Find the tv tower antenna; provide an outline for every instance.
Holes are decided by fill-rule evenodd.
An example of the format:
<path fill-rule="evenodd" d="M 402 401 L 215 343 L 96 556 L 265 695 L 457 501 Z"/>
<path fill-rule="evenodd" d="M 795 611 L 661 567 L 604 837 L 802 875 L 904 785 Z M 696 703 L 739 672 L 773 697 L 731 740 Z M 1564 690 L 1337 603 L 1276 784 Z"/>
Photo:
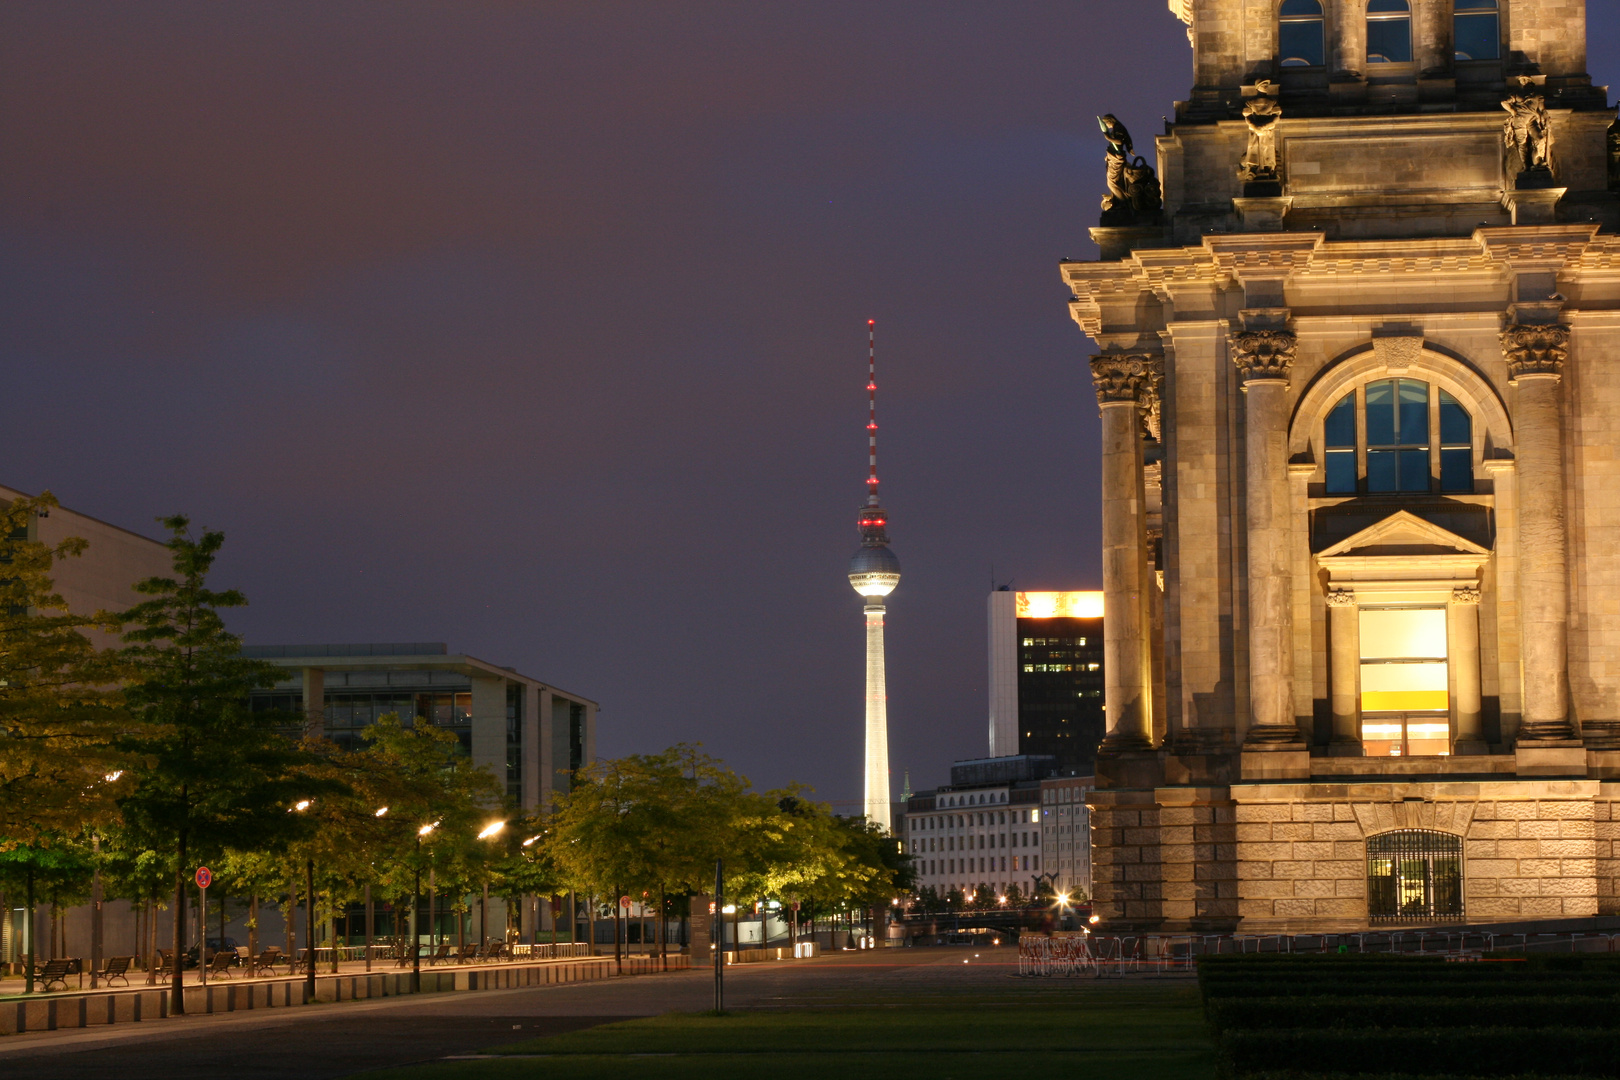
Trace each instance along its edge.
<path fill-rule="evenodd" d="M 875 352 L 875 320 L 869 320 L 868 425 L 869 467 L 867 500 L 859 515 L 861 546 L 851 560 L 848 577 L 853 589 L 865 599 L 866 659 L 864 809 L 868 821 L 892 832 L 887 726 L 884 632 L 885 600 L 901 579 L 898 560 L 889 549 L 885 512 L 881 507 L 878 493 Z"/>

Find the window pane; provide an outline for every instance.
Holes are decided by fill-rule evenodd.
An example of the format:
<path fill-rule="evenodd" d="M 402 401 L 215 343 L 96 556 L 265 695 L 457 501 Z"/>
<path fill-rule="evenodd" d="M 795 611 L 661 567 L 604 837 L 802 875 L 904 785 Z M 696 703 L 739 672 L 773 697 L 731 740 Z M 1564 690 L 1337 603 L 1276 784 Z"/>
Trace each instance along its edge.
<path fill-rule="evenodd" d="M 1471 492 L 1473 487 L 1472 464 L 1472 451 L 1467 449 L 1441 450 L 1441 489 L 1447 492 Z"/>
<path fill-rule="evenodd" d="M 1448 393 L 1442 390 L 1439 394 L 1439 405 L 1441 440 L 1441 446 L 1462 446 L 1471 445 L 1471 419 L 1467 411 Z"/>
<path fill-rule="evenodd" d="M 1367 29 L 1367 58 L 1369 63 L 1408 63 L 1412 61 L 1410 18 L 1377 19 L 1369 17 Z"/>
<path fill-rule="evenodd" d="M 1428 446 L 1428 384 L 1413 380 L 1399 380 L 1399 444 L 1410 446 Z"/>
<path fill-rule="evenodd" d="M 1293 16 L 1313 16 L 1321 19 L 1323 12 L 1320 0 L 1283 0 L 1280 10 L 1280 15 L 1284 17 Z M 1467 6 L 1468 0 L 1464 0 L 1459 6 Z"/>
<path fill-rule="evenodd" d="M 1447 656 L 1447 610 L 1442 607 L 1426 608 L 1362 608 L 1357 611 L 1360 634 L 1360 654 L 1363 660 L 1386 660 L 1439 659 Z"/>
<path fill-rule="evenodd" d="M 1331 494 L 1354 494 L 1356 490 L 1356 458 L 1354 450 L 1337 450 L 1328 452 L 1326 459 L 1326 493 Z"/>
<path fill-rule="evenodd" d="M 1320 18 L 1312 20 L 1294 21 L 1283 21 L 1279 27 L 1279 53 L 1282 66 L 1293 66 L 1322 67 L 1325 63 L 1324 24 Z"/>
<path fill-rule="evenodd" d="M 1367 8 L 1369 15 L 1380 13 L 1402 13 L 1411 11 L 1408 0 L 1369 0 Z"/>
<path fill-rule="evenodd" d="M 1394 380 L 1368 384 L 1365 391 L 1366 403 L 1367 440 L 1369 446 L 1386 446 L 1395 444 Z"/>
<path fill-rule="evenodd" d="M 1369 451 L 1367 455 L 1367 490 L 1371 493 L 1390 493 L 1398 490 L 1396 479 L 1396 451 Z"/>
<path fill-rule="evenodd" d="M 1354 394 L 1352 393 L 1343 398 L 1326 417 L 1324 422 L 1325 444 L 1327 448 L 1355 448 L 1355 433 Z"/>
<path fill-rule="evenodd" d="M 1498 17 L 1494 12 L 1473 14 L 1458 14 L 1455 19 L 1455 59 L 1460 60 L 1494 60 L 1500 57 L 1500 37 Z"/>
<path fill-rule="evenodd" d="M 1399 489 L 1403 492 L 1425 492 L 1430 489 L 1429 476 L 1429 455 L 1427 449 L 1421 450 L 1400 450 L 1399 481 Z"/>

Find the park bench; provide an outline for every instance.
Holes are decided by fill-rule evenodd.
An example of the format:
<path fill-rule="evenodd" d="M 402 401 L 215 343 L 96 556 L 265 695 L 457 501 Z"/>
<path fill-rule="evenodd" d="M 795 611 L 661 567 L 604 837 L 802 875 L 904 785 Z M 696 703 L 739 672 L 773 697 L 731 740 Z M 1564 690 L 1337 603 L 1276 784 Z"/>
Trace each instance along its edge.
<path fill-rule="evenodd" d="M 174 962 L 175 954 L 173 949 L 158 949 L 159 960 L 158 969 L 165 973 L 172 973 L 174 969 Z"/>
<path fill-rule="evenodd" d="M 301 971 L 307 972 L 311 970 L 315 961 L 312 949 L 308 948 L 298 949 L 296 959 L 289 965 L 289 973 Z"/>
<path fill-rule="evenodd" d="M 287 958 L 278 947 L 272 946 L 264 950 L 250 962 L 250 976 L 257 976 L 261 971 L 268 972 L 273 975 L 275 967 L 288 962 Z"/>
<path fill-rule="evenodd" d="M 230 969 L 238 958 L 234 950 L 222 949 L 213 954 L 212 958 L 207 968 L 207 975 L 211 977 L 218 976 L 231 977 Z"/>
<path fill-rule="evenodd" d="M 42 984 L 42 989 L 48 992 L 53 983 L 60 983 L 63 990 L 67 989 L 67 976 L 72 973 L 73 960 L 65 958 L 51 959 L 35 971 L 35 979 Z"/>
<path fill-rule="evenodd" d="M 511 959 L 506 942 L 501 941 L 491 943 L 488 947 L 486 954 L 486 959 L 492 961 L 505 961 Z"/>
<path fill-rule="evenodd" d="M 429 964 L 433 965 L 448 961 L 450 958 L 452 946 L 447 943 L 439 946 L 431 955 L 426 958 Z"/>
<path fill-rule="evenodd" d="M 133 956 L 119 956 L 108 958 L 100 978 L 106 981 L 109 987 L 114 979 L 122 979 L 126 987 L 129 985 L 127 974 L 135 959 Z"/>
<path fill-rule="evenodd" d="M 458 965 L 466 964 L 477 959 L 477 946 L 473 944 L 463 944 L 458 948 L 455 956 L 452 962 Z"/>

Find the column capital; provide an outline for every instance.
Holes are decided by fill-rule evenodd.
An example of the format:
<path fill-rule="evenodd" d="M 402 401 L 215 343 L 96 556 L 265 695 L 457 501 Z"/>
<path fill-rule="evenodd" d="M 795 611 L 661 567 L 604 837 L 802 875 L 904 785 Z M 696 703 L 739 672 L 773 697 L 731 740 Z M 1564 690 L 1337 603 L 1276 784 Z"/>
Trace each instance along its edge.
<path fill-rule="evenodd" d="M 1143 353 L 1107 353 L 1092 357 L 1090 363 L 1094 386 L 1100 407 L 1115 404 L 1133 404 L 1144 407 L 1156 400 L 1163 376 L 1164 362 L 1161 356 Z"/>
<path fill-rule="evenodd" d="M 1347 608 L 1353 608 L 1357 606 L 1357 598 L 1354 590 L 1342 589 L 1330 589 L 1326 595 L 1326 602 L 1328 607 Z"/>
<path fill-rule="evenodd" d="M 1545 377 L 1560 378 L 1567 355 L 1571 327 L 1563 324 L 1513 324 L 1501 332 L 1501 341 L 1511 384 L 1516 384 L 1523 377 Z"/>
<path fill-rule="evenodd" d="M 1287 384 L 1297 351 L 1297 337 L 1292 331 L 1276 329 L 1236 331 L 1231 337 L 1233 349 L 1233 360 L 1239 371 L 1241 380 L 1246 387 L 1251 382 L 1272 381 Z"/>
<path fill-rule="evenodd" d="M 1481 601 L 1481 590 L 1476 586 L 1459 586 L 1453 590 L 1450 600 L 1451 604 L 1460 606 L 1467 605 L 1478 605 Z"/>

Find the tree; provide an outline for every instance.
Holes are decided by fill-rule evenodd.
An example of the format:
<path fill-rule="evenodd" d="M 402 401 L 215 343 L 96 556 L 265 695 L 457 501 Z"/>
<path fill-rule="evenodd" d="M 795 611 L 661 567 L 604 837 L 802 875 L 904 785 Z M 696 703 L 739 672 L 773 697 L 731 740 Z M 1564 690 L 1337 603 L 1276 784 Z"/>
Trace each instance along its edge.
<path fill-rule="evenodd" d="M 49 491 L 36 497 L 22 497 L 0 507 L 0 849 L 75 835 L 83 828 L 106 822 L 114 816 L 114 798 L 128 787 L 121 774 L 128 762 L 114 745 L 129 723 L 120 692 L 115 687 L 120 671 L 115 651 L 96 649 L 84 631 L 116 629 L 116 618 L 103 612 L 92 615 L 69 613 L 62 597 L 55 592 L 51 572 L 57 562 L 83 554 L 87 542 L 73 537 L 53 546 L 28 538 L 33 519 L 59 505 Z"/>
<path fill-rule="evenodd" d="M 36 844 L 11 846 L 0 851 L 0 892 L 21 893 L 25 900 L 25 964 L 26 992 L 33 993 L 35 960 L 38 951 L 35 939 L 36 905 L 41 896 L 50 901 L 54 910 L 87 888 L 94 866 L 86 846 L 73 843 L 67 836 L 39 836 Z"/>
<path fill-rule="evenodd" d="M 308 825 L 287 812 L 297 799 L 310 797 L 309 780 L 298 773 L 306 758 L 280 729 L 278 714 L 250 712 L 247 706 L 249 692 L 273 685 L 279 675 L 272 665 L 242 656 L 240 639 L 226 629 L 220 610 L 245 605 L 246 599 L 236 590 L 213 591 L 206 580 L 225 537 L 214 530 L 193 538 L 187 517 L 166 518 L 175 576 L 146 578 L 134 587 L 147 599 L 119 617 L 127 627 L 123 657 L 130 674 L 126 700 L 143 724 L 120 742 L 121 749 L 144 760 L 134 790 L 118 801 L 127 824 L 158 850 L 173 850 L 175 922 L 171 1009 L 183 1013 L 182 970 L 185 889 L 189 857 L 196 851 L 220 855 L 226 848 L 273 849 L 299 836 Z"/>

